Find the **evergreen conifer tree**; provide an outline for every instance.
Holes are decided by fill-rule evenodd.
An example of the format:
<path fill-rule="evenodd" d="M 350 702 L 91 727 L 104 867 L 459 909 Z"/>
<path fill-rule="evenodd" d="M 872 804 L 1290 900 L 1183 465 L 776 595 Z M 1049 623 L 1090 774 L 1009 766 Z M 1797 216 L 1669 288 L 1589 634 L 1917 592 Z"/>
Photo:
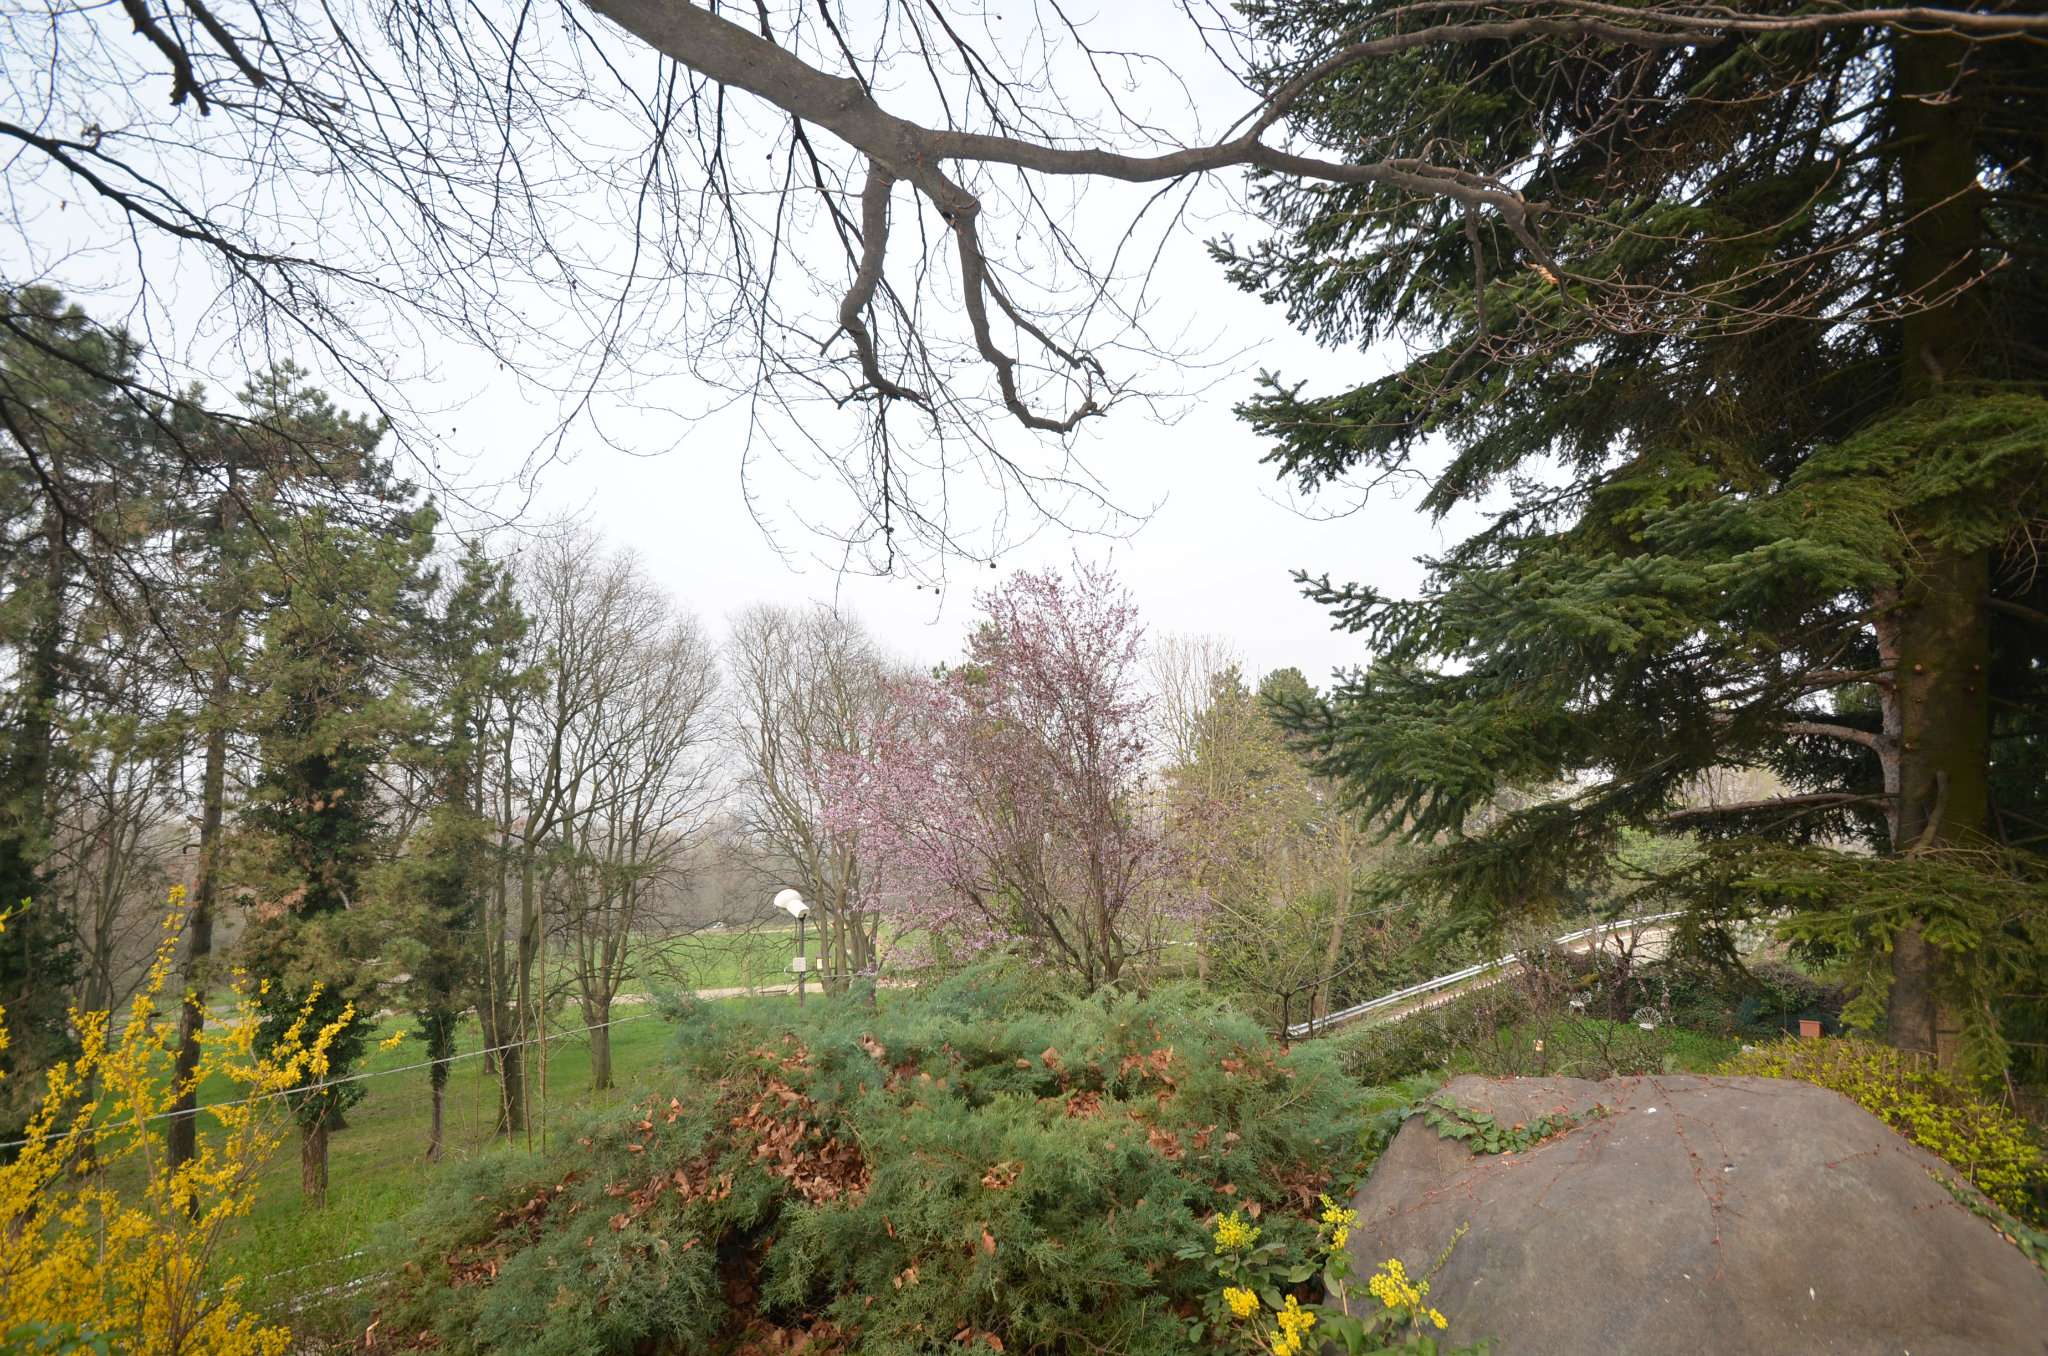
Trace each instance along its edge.
<path fill-rule="evenodd" d="M 74 921 L 46 872 L 53 826 L 71 753 L 68 725 L 94 696 L 92 646 L 123 602 L 124 554 L 144 536 L 153 516 L 144 504 L 153 478 L 143 420 L 123 386 L 135 379 L 137 350 L 126 334 L 98 326 L 51 288 L 0 289 L 0 652 L 7 664 L 0 696 L 0 910 L 13 914 L 0 941 L 0 1001 L 7 1008 L 13 1039 L 0 1061 L 0 1135 L 20 1126 L 41 1092 L 32 1076 L 71 1046 L 66 1012 L 77 967 Z"/>
<path fill-rule="evenodd" d="M 444 1098 L 460 1015 L 472 1003 L 481 1015 L 487 1045 L 495 1045 L 509 1025 L 494 1019 L 504 976 L 486 974 L 496 957 L 486 923 L 498 844 L 483 802 L 491 716 L 506 696 L 530 682 L 518 655 L 529 625 L 507 569 L 471 540 L 427 638 L 421 669 L 428 692 L 424 715 L 429 723 L 415 752 L 426 784 L 427 816 L 382 885 L 386 935 L 406 975 L 405 995 L 426 1042 L 432 1112 L 426 1157 L 438 1160 L 442 1149 Z"/>
<path fill-rule="evenodd" d="M 2048 719 L 2048 579 L 2037 566 L 2048 509 L 2048 160 L 2048 69 L 2032 42 L 1970 44 L 1944 34 L 1844 28 L 1641 46 L 1581 37 L 1434 44 L 1325 79 L 1295 111 L 1295 131 L 1339 161 L 1361 154 L 1520 167 L 1525 198 L 1542 204 L 1547 258 L 1502 221 L 1388 187 L 1266 178 L 1258 190 L 1271 238 L 1220 250 L 1240 285 L 1286 304 L 1300 325 L 1332 344 L 1410 343 L 1389 374 L 1322 395 L 1270 376 L 1243 413 L 1274 442 L 1271 461 L 1305 487 L 1421 474 L 1432 514 L 1484 509 L 1485 525 L 1435 559 L 1416 599 L 1319 577 L 1308 588 L 1369 645 L 1372 663 L 1321 704 L 1297 703 L 1294 722 L 1369 813 L 1397 815 L 1413 836 L 1442 843 L 1430 877 L 1483 921 L 1547 909 L 1604 866 L 1629 826 L 1695 831 L 1705 848 L 1684 879 L 1706 922 L 1790 909 L 1793 936 L 1863 964 L 1855 1014 L 1907 1048 L 1963 1052 L 1981 1069 L 2003 1061 L 1997 995 L 2041 992 L 2048 935 L 2042 742 Z M 1270 83 L 1394 3 L 1287 3 L 1248 9 L 1277 58 Z M 1759 803 L 1694 805 L 1702 777 L 1728 766 L 1769 766 L 1790 791 Z M 1473 813 L 1513 785 L 1562 785 L 1563 793 L 1477 824 Z"/>
<path fill-rule="evenodd" d="M 364 511 L 356 522 L 325 506 L 267 516 L 270 550 L 259 567 L 264 613 L 260 648 L 251 665 L 252 686 L 261 694 L 252 721 L 257 741 L 257 772 L 243 821 L 250 834 L 246 855 L 264 896 L 244 942 L 245 963 L 263 981 L 261 1040 L 276 1042 L 300 1019 L 316 1032 L 336 1024 L 325 1067 L 290 1101 L 301 1130 L 303 1193 L 316 1204 L 325 1199 L 327 1139 L 343 1110 L 361 1096 L 361 1084 L 345 1082 L 367 1044 L 382 948 L 364 883 L 392 847 L 378 773 L 387 764 L 410 757 L 425 720 L 406 672 L 423 626 L 436 512 L 392 482 L 369 454 L 381 429 L 359 425 Z M 318 400 L 338 426 L 347 419 Z"/>

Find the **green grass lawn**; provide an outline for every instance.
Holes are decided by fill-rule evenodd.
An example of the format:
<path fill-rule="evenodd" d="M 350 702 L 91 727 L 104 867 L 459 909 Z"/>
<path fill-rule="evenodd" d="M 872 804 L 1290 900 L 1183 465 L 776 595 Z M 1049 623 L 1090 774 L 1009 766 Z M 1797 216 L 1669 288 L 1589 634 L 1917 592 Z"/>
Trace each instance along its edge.
<path fill-rule="evenodd" d="M 420 1062 L 424 1052 L 416 1039 L 387 1052 L 373 1048 L 364 1070 L 373 1073 L 366 1096 L 346 1113 L 347 1126 L 330 1140 L 328 1202 L 323 1209 L 302 1204 L 298 1142 L 294 1132 L 261 1174 L 255 1208 L 223 1252 L 223 1271 L 246 1276 L 245 1302 L 293 1328 L 303 1341 L 297 1350 L 342 1349 L 360 1334 L 376 1305 L 375 1279 L 401 1263 L 412 1243 L 391 1226 L 421 1201 L 439 1171 L 483 1155 L 540 1153 L 543 1144 L 556 1149 L 594 1112 L 669 1093 L 658 1072 L 673 1048 L 674 1026 L 653 1004 L 618 1008 L 611 1034 L 615 1087 L 602 1093 L 591 1091 L 588 1037 L 581 1034 L 548 1040 L 545 1103 L 541 1100 L 539 1047 L 528 1048 L 530 1132 L 509 1138 L 496 1133 L 497 1083 L 480 1058 L 461 1058 L 452 1068 L 444 1105 L 444 1151 L 440 1165 L 424 1159 L 431 1115 L 426 1069 L 380 1074 Z M 747 1006 L 768 1018 L 796 1008 L 792 995 L 718 999 Z M 481 1033 L 471 1020 L 458 1035 L 458 1055 L 479 1050 Z M 234 1095 L 225 1085 L 203 1089 L 202 1101 Z M 380 1037 L 407 1026 L 392 1020 L 379 1028 Z M 566 1029 L 579 1023 L 572 1010 L 559 1016 Z"/>
<path fill-rule="evenodd" d="M 621 993 L 640 995 L 662 990 L 758 987 L 791 982 L 790 962 L 796 954 L 794 928 L 741 929 L 724 929 L 677 937 L 638 939 L 629 954 L 629 973 Z M 561 983 L 573 984 L 573 973 L 565 957 L 559 973 Z M 807 936 L 807 952 L 814 962 L 819 950 L 817 937 Z"/>
<path fill-rule="evenodd" d="M 431 1114 L 427 1070 L 417 1067 L 424 1050 L 415 1038 L 387 1052 L 373 1047 L 364 1064 L 367 1094 L 346 1113 L 347 1126 L 330 1139 L 328 1203 L 314 1210 L 302 1203 L 297 1132 L 293 1131 L 259 1175 L 254 1209 L 226 1243 L 221 1260 L 224 1273 L 246 1276 L 245 1300 L 251 1305 L 307 1334 L 336 1334 L 367 1311 L 371 1296 L 345 1288 L 393 1266 L 392 1243 L 381 1228 L 418 1203 L 438 1168 L 424 1159 Z M 579 1034 L 547 1042 L 545 1101 L 541 1094 L 538 1046 L 528 1049 L 532 1133 L 507 1139 L 496 1132 L 497 1082 L 480 1057 L 461 1058 L 452 1067 L 444 1104 L 443 1166 L 485 1154 L 539 1152 L 544 1138 L 557 1146 L 565 1132 L 594 1109 L 626 1102 L 672 1047 L 672 1025 L 651 1005 L 620 1010 L 613 1031 L 614 1090 L 591 1091 L 588 1036 Z M 237 1088 L 218 1078 L 202 1086 L 200 1104 L 236 1097 Z M 481 1034 L 474 1020 L 463 1023 L 457 1055 L 480 1049 Z M 379 1026 L 379 1038 L 408 1027 L 394 1019 Z M 142 1165 L 131 1158 L 120 1166 L 139 1171 Z"/>

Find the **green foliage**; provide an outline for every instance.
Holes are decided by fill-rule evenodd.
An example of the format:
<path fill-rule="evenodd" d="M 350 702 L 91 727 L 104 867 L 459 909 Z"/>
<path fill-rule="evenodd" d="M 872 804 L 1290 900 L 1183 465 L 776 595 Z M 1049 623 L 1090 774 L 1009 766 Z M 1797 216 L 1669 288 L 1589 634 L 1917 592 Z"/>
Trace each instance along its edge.
<path fill-rule="evenodd" d="M 420 1023 L 436 1089 L 445 1087 L 460 1012 L 473 1002 L 482 1009 L 491 999 L 483 972 L 487 948 L 478 944 L 486 923 L 485 895 L 497 850 L 492 822 L 483 812 L 486 721 L 493 705 L 515 697 L 532 685 L 534 673 L 520 661 L 529 621 L 515 597 L 510 572 L 471 542 L 437 614 L 428 619 L 421 648 L 428 692 L 410 758 L 425 784 L 430 811 L 403 851 L 380 872 L 373 894 L 383 948 L 391 963 L 405 974 L 404 997 Z"/>
<path fill-rule="evenodd" d="M 1541 212 L 1547 262 L 1491 214 L 1394 185 L 1262 176 L 1255 192 L 1271 231 L 1214 247 L 1236 281 L 1333 346 L 1403 341 L 1407 360 L 1360 385 L 1319 392 L 1270 374 L 1240 412 L 1271 445 L 1268 462 L 1307 492 L 1338 482 L 1424 481 L 1430 513 L 1482 512 L 1486 520 L 1434 557 L 1415 597 L 1303 575 L 1304 588 L 1370 651 L 1373 662 L 1287 718 L 1360 808 L 1435 848 L 1407 885 L 1448 898 L 1476 928 L 1547 916 L 1609 891 L 1634 835 L 1680 826 L 1713 844 L 1728 891 L 1699 905 L 1720 921 L 1781 906 L 1813 876 L 1867 874 L 1887 913 L 1867 927 L 1845 901 L 1828 945 L 1889 968 L 1888 935 L 1916 921 L 1943 935 L 1940 981 L 1982 1067 L 2003 1062 L 2001 994 L 2044 992 L 2039 982 L 2000 986 L 2013 950 L 2041 942 L 2031 923 L 1994 939 L 1988 898 L 2039 877 L 2048 794 L 2048 573 L 2034 568 L 2048 507 L 2048 397 L 2037 356 L 2048 335 L 2048 195 L 2038 154 L 2014 131 L 2048 119 L 2040 63 L 1988 50 L 1951 69 L 1953 50 L 1894 29 L 1788 40 L 1759 36 L 1653 50 L 1581 36 L 1434 45 L 1344 68 L 1310 85 L 1290 112 L 1289 134 L 1332 155 L 1513 172 Z M 1396 0 L 1258 1 L 1245 8 L 1278 88 L 1361 35 L 1397 31 L 1410 15 Z M 1931 847 L 2002 845 L 1999 854 L 1949 859 L 1948 885 L 1987 904 L 1960 927 L 1903 857 L 1933 823 Z M 1703 777 L 1738 767 L 1768 769 L 1789 794 L 1698 805 Z M 1968 272 L 1972 281 L 1912 312 L 1868 313 L 1862 301 Z M 1967 198 L 1937 233 L 1913 224 Z M 1798 276 L 1799 306 L 1769 280 Z M 1860 1016 L 1883 1001 L 1872 972 Z M 1847 841 L 1878 852 L 1845 864 Z"/>
<path fill-rule="evenodd" d="M 1269 1240 L 1297 1248 L 1312 1239 L 1315 1190 L 1364 1167 L 1358 1126 L 1366 1094 L 1322 1043 L 1282 1051 L 1249 1019 L 1179 989 L 1136 998 L 1072 999 L 1027 967 L 1000 960 L 912 994 L 884 993 L 879 1004 L 813 1003 L 789 1030 L 712 1003 L 687 1006 L 667 1088 L 625 1118 L 594 1125 L 541 1173 L 507 1162 L 465 1169 L 406 1228 L 424 1243 L 394 1330 L 430 1329 L 450 1351 L 618 1353 L 665 1342 L 695 1349 L 751 1329 L 854 1334 L 863 1353 L 937 1352 L 995 1337 L 1007 1350 L 1164 1352 L 1184 1349 L 1187 1322 L 1206 1301 L 1205 1278 L 1170 1261 L 1220 1211 L 1256 1212 Z"/>
<path fill-rule="evenodd" d="M 0 1053 L 0 1138 L 15 1138 L 28 1123 L 40 1096 L 42 1070 L 67 1057 L 74 1045 L 67 1018 L 69 983 L 76 971 L 75 934 L 70 920 L 50 902 L 53 892 L 41 899 L 0 900 L 0 917 L 6 921 L 0 936 L 0 1005 L 7 1013 L 11 1041 Z"/>
<path fill-rule="evenodd" d="M 1642 987 L 1659 995 L 1673 1026 L 1708 1034 L 1766 1041 L 1796 1031 L 1799 1019 L 1818 1020 L 1831 1035 L 1839 1028 L 1844 996 L 1837 986 L 1814 978 L 1785 963 L 1765 961 L 1744 966 L 1687 953 L 1661 962 L 1641 972 Z"/>
<path fill-rule="evenodd" d="M 0 909 L 20 910 L 0 952 L 0 1000 L 7 1008 L 14 1039 L 0 1063 L 0 1138 L 20 1130 L 33 1106 L 40 1072 L 73 1050 L 66 1003 L 77 969 L 75 921 L 45 867 L 67 773 L 78 762 L 74 727 L 92 724 L 79 701 L 100 705 L 103 668 L 93 644 L 111 626 L 112 563 L 135 543 L 140 525 L 154 519 L 145 418 L 116 389 L 136 369 L 137 349 L 124 333 L 99 327 L 51 288 L 0 286 L 0 653 L 6 660 L 0 688 Z"/>
<path fill-rule="evenodd" d="M 1404 1018 L 1342 1028 L 1323 1039 L 1352 1077 L 1374 1086 L 1398 1086 L 1412 1077 L 1440 1082 L 1457 1073 L 1473 1073 L 1493 1077 L 1558 1075 L 1596 1079 L 1677 1071 L 1710 1072 L 1735 1051 L 1737 1042 L 1727 1036 L 1663 1022 L 1646 1031 L 1636 1023 L 1605 1020 L 1530 1001 L 1505 986 L 1469 994 Z"/>
<path fill-rule="evenodd" d="M 1724 1073 L 1800 1079 L 1839 1092 L 1875 1114 L 1900 1133 L 1950 1163 L 1993 1202 L 2039 1226 L 2048 1219 L 2048 1156 L 2025 1122 L 1967 1082 L 1921 1056 L 1860 1040 L 1784 1041 L 1734 1057 L 1722 1067 Z"/>
<path fill-rule="evenodd" d="M 1607 1115 L 1607 1108 L 1597 1104 L 1577 1114 L 1548 1113 L 1532 1121 L 1503 1125 L 1490 1114 L 1460 1105 L 1445 1094 L 1430 1099 L 1424 1115 L 1425 1124 L 1436 1130 L 1440 1137 L 1463 1142 L 1474 1155 L 1524 1152 L 1544 1140 L 1567 1132 L 1589 1121 Z"/>
<path fill-rule="evenodd" d="M 114 1339 L 107 1334 L 83 1330 L 72 1324 L 50 1325 L 38 1321 L 14 1326 L 0 1334 L 0 1349 L 16 1356 L 83 1356 L 86 1352 L 96 1356 L 112 1356 Z"/>
<path fill-rule="evenodd" d="M 1636 1022 L 1553 1014 L 1501 1027 L 1461 1047 L 1450 1062 L 1450 1073 L 1477 1073 L 1488 1077 L 1557 1076 L 1599 1079 L 1679 1072 L 1709 1072 L 1738 1049 L 1734 1040 L 1661 1024 L 1645 1029 Z"/>
<path fill-rule="evenodd" d="M 376 941 L 364 903 L 365 879 L 388 842 L 388 823 L 377 792 L 380 767 L 403 757 L 424 729 L 423 711 L 402 673 L 423 628 L 423 598 L 436 516 L 430 505 L 406 503 L 366 523 L 318 507 L 299 512 L 264 511 L 275 548 L 257 576 L 269 604 L 252 678 L 262 694 L 252 720 L 258 749 L 257 774 L 243 819 L 251 833 L 242 853 L 245 869 L 266 898 L 242 943 L 245 964 L 271 982 L 260 1000 L 264 1018 L 258 1039 L 270 1044 L 283 1035 L 318 988 L 314 1019 L 324 1027 L 354 1005 L 354 1019 L 333 1039 L 326 1078 L 350 1073 L 366 1043 Z M 353 441 L 366 463 L 380 430 L 345 420 L 308 392 L 289 397 L 311 424 Z M 340 1084 L 292 1098 L 294 1112 L 308 1128 L 326 1122 L 361 1096 L 360 1084 Z M 371 471 L 366 489 L 394 491 Z"/>
<path fill-rule="evenodd" d="M 1314 1239 L 1299 1251 L 1261 1237 L 1262 1230 L 1233 1211 L 1217 1219 L 1211 1247 L 1192 1245 L 1175 1254 L 1184 1262 L 1201 1262 L 1214 1277 L 1201 1319 L 1190 1320 L 1188 1337 L 1192 1344 L 1269 1356 L 1297 1356 L 1338 1343 L 1349 1356 L 1438 1356 L 1435 1333 L 1449 1326 L 1447 1317 L 1427 1301 L 1432 1281 L 1466 1230 L 1461 1226 L 1425 1276 L 1411 1279 L 1401 1259 L 1388 1259 L 1367 1283 L 1365 1296 L 1353 1297 L 1353 1260 L 1347 1245 L 1358 1213 L 1322 1195 Z M 1326 1303 L 1304 1307 L 1294 1291 L 1319 1274 Z M 1459 1348 L 1446 1356 L 1482 1356 L 1492 1350 L 1491 1340 Z"/>
<path fill-rule="evenodd" d="M 1395 1021 L 1368 1022 L 1342 1028 L 1321 1040 L 1333 1049 L 1348 1074 L 1370 1086 L 1390 1085 L 1424 1070 L 1440 1070 L 1449 1066 L 1459 1053 L 1487 1042 L 1504 1024 L 1515 1021 L 1527 1011 L 1512 995 L 1495 990 L 1463 996 Z"/>
<path fill-rule="evenodd" d="M 1941 995 L 1961 1021 L 1959 1060 L 1972 1076 L 1991 1077 L 2005 1069 L 2009 1052 L 1994 1002 L 2015 994 L 2038 1007 L 2030 996 L 2048 992 L 2048 867 L 2037 854 L 1950 848 L 1885 860 L 1845 853 L 1808 853 L 1746 844 L 1733 853 L 1710 853 L 1696 875 L 1695 891 L 1704 911 L 1718 908 L 1730 897 L 1788 911 L 1778 933 L 1812 960 L 1846 964 L 1853 997 L 1841 1015 L 1850 1027 L 1872 1033 L 1882 1030 L 1892 979 L 1888 956 L 1901 929 L 1915 925 L 1945 959 L 1939 981 Z"/>

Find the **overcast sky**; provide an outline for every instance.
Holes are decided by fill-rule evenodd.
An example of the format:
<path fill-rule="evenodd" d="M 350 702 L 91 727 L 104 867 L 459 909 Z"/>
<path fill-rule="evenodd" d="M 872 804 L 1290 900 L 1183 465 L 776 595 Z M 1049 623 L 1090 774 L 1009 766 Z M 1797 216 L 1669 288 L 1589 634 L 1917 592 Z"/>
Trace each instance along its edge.
<path fill-rule="evenodd" d="M 1392 354 L 1325 351 L 1290 327 L 1283 313 L 1231 287 L 1204 247 L 1214 235 L 1255 236 L 1258 227 L 1235 209 L 1243 181 L 1234 175 L 1197 195 L 1165 245 L 1148 291 L 1148 329 L 1193 365 L 1195 376 L 1146 371 L 1147 359 L 1128 352 L 1113 358 L 1136 386 L 1193 392 L 1160 410 L 1132 402 L 1084 425 L 1077 451 L 1112 503 L 1144 520 L 1107 537 L 1050 525 L 1000 554 L 999 570 L 1065 564 L 1075 555 L 1111 562 L 1135 594 L 1151 632 L 1218 633 L 1231 641 L 1253 673 L 1294 664 L 1315 682 L 1367 658 L 1356 639 L 1330 630 L 1326 613 L 1301 597 L 1289 573 L 1298 568 L 1407 593 L 1421 580 L 1416 558 L 1442 549 L 1445 533 L 1414 506 L 1421 489 L 1381 488 L 1365 503 L 1339 487 L 1303 501 L 1260 460 L 1267 449 L 1232 412 L 1263 368 L 1331 390 L 1388 370 Z M 844 570 L 829 532 L 807 528 L 848 508 L 844 491 L 795 473 L 767 454 L 741 466 L 746 426 L 732 409 L 689 427 L 672 447 L 675 425 L 662 418 L 607 421 L 605 434 L 631 453 L 586 436 L 540 475 L 537 514 L 574 512 L 612 541 L 635 550 L 679 599 L 713 622 L 754 601 L 821 600 L 854 611 L 901 657 L 922 663 L 955 656 L 974 611 L 973 592 L 996 576 L 983 565 L 952 564 L 941 589 Z M 1246 107 L 1249 98 L 1162 0 L 1096 14 L 1090 36 L 1102 45 L 1150 51 L 1173 63 L 1173 79 L 1146 74 L 1125 91 L 1128 111 L 1192 137 L 1214 135 Z M 460 413 L 451 442 L 506 475 L 544 412 L 520 416 L 488 367 Z M 1094 184 L 1076 201 L 1075 232 L 1108 254 L 1152 190 Z M 646 388 L 640 398 L 655 410 L 701 409 L 711 403 L 706 391 L 679 376 Z M 884 97 L 895 112 L 931 117 L 908 78 Z M 1009 448 L 1031 435 L 1010 428 L 999 433 Z"/>
<path fill-rule="evenodd" d="M 1054 524 L 1002 557 L 1001 569 L 1064 564 L 1074 555 L 1112 562 L 1134 593 L 1152 632 L 1214 632 L 1230 638 L 1254 672 L 1292 663 L 1317 682 L 1363 656 L 1355 639 L 1330 631 L 1323 611 L 1301 597 L 1288 572 L 1298 567 L 1405 592 L 1420 579 L 1414 558 L 1440 549 L 1444 537 L 1408 496 L 1385 489 L 1345 516 L 1332 515 L 1356 502 L 1340 490 L 1303 503 L 1259 461 L 1266 448 L 1230 410 L 1252 387 L 1252 372 L 1221 379 L 1170 426 L 1129 407 L 1100 422 L 1079 446 L 1114 503 L 1150 515 L 1122 538 L 1071 532 Z M 973 612 L 972 592 L 996 576 L 980 565 L 954 565 L 943 589 L 841 571 L 830 536 L 804 529 L 795 516 L 818 489 L 771 461 L 752 472 L 761 510 L 778 521 L 757 524 L 742 488 L 741 427 L 715 415 L 671 449 L 649 444 L 632 456 L 594 440 L 539 473 L 535 515 L 574 513 L 611 542 L 637 551 L 658 578 L 692 609 L 713 622 L 752 602 L 818 600 L 852 609 L 902 657 L 924 663 L 954 656 Z M 1230 312 L 1233 332 L 1253 345 L 1246 367 L 1265 362 L 1292 374 L 1335 380 L 1345 369 L 1364 370 L 1361 356 L 1324 356 L 1287 328 L 1283 317 L 1238 295 L 1206 260 L 1196 258 L 1184 274 L 1186 303 L 1206 313 Z M 510 391 L 486 386 L 451 421 L 451 445 L 482 454 L 482 467 L 510 468 L 509 456 L 531 444 Z M 678 404 L 696 394 L 675 378 Z M 631 427 L 612 426 L 611 436 L 631 438 Z"/>
<path fill-rule="evenodd" d="M 1188 393 L 1162 407 L 1130 402 L 1085 425 L 1076 452 L 1109 501 L 1139 519 L 1106 537 L 1013 516 L 1005 529 L 984 532 L 997 506 L 966 486 L 953 515 L 969 536 L 1002 544 L 997 570 L 1064 564 L 1074 555 L 1111 562 L 1135 593 L 1151 631 L 1224 635 L 1255 673 L 1291 663 L 1317 682 L 1366 657 L 1353 639 L 1333 632 L 1288 576 L 1296 567 L 1407 593 L 1420 579 L 1415 557 L 1442 549 L 1444 535 L 1395 490 L 1383 489 L 1362 506 L 1340 488 L 1303 503 L 1259 461 L 1265 449 L 1230 412 L 1263 367 L 1329 390 L 1385 370 L 1386 355 L 1320 352 L 1276 311 L 1234 290 L 1202 250 L 1205 237 L 1257 229 L 1231 211 L 1236 179 L 1209 188 L 1168 239 L 1146 294 L 1148 330 L 1190 368 L 1122 348 L 1109 357 L 1136 386 Z M 555 400 L 493 360 L 425 332 L 392 330 L 399 365 L 415 373 L 400 394 L 431 417 L 449 481 L 472 485 L 505 482 L 492 507 L 537 522 L 572 518 L 641 557 L 661 584 L 712 624 L 755 601 L 827 601 L 861 616 L 901 658 L 923 663 L 957 655 L 977 588 L 997 577 L 984 563 L 952 562 L 940 588 L 843 569 L 829 529 L 853 507 L 844 489 L 775 457 L 737 409 L 678 369 L 639 386 L 592 427 L 573 427 L 536 475 L 519 480 L 557 421 Z M 275 351 L 239 332 L 215 305 L 219 290 L 208 263 L 147 239 L 138 250 L 119 219 L 77 201 L 61 175 L 33 185 L 17 171 L 6 186 L 27 209 L 29 238 L 8 240 L 0 265 L 13 282 L 39 278 L 65 286 L 100 317 L 135 324 L 219 390 L 239 388 L 248 365 Z M 1130 109 L 1188 137 L 1212 135 L 1246 107 L 1247 97 L 1187 32 L 1157 21 L 1173 7 L 1158 3 L 1105 10 L 1097 37 L 1168 56 L 1171 72 L 1131 84 Z M 1108 256 L 1147 191 L 1089 186 L 1062 225 Z M 907 83 L 884 94 L 898 110 L 923 116 Z M 602 192 L 591 193 L 592 232 L 609 229 Z M 108 10 L 107 41 L 126 43 L 119 15 Z M 306 184 L 299 210 L 319 219 L 318 195 Z M 1007 428 L 1006 448 L 1035 436 Z M 153 85 L 117 97 L 161 98 Z M 628 57 L 656 69 L 644 47 Z M 300 343 L 288 351 L 319 369 Z"/>

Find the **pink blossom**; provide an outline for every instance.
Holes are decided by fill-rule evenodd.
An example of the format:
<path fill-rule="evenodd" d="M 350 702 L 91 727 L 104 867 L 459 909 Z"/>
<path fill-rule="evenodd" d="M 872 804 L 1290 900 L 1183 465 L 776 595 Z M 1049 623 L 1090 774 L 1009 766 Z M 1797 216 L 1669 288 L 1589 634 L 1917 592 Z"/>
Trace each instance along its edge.
<path fill-rule="evenodd" d="M 1072 574 L 1021 572 L 977 598 L 982 613 L 963 662 L 934 676 L 901 684 L 867 756 L 846 756 L 834 766 L 827 791 L 827 826 L 858 835 L 877 902 L 899 929 L 925 929 L 963 953 L 1014 940 L 1073 972 L 1090 988 L 1116 979 L 1142 930 L 1158 924 L 1166 855 L 1146 794 L 1148 698 L 1139 679 L 1143 631 L 1129 595 L 1108 569 L 1077 564 Z"/>

